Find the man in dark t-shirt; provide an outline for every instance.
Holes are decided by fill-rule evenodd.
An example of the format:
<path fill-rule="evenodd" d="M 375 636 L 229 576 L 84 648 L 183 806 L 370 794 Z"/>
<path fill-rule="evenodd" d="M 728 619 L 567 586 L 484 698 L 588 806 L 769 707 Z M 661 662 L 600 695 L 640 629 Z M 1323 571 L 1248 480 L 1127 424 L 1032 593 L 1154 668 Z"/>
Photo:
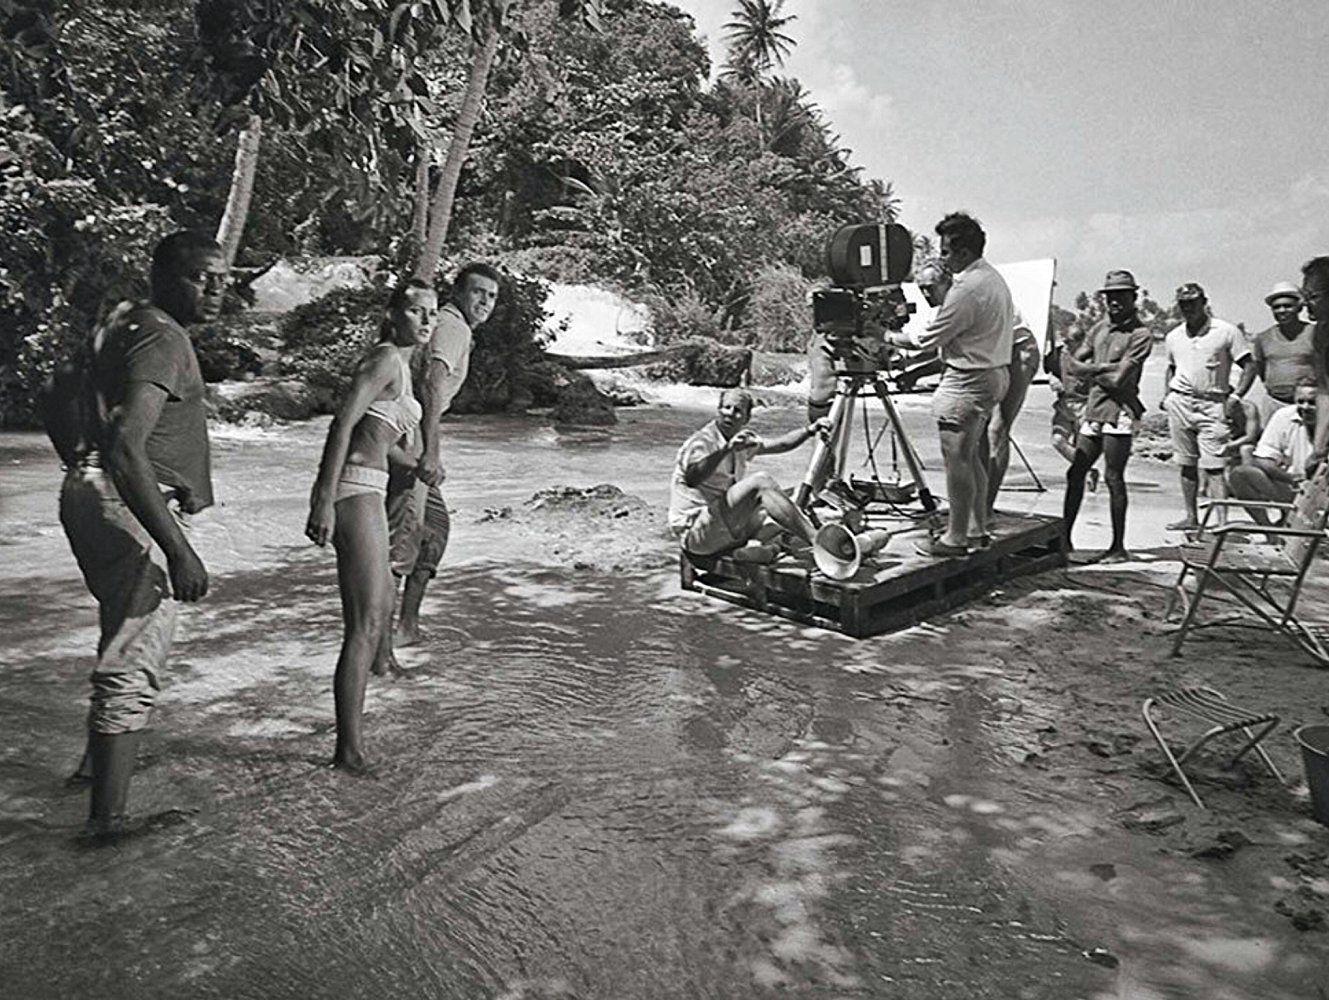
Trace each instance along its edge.
<path fill-rule="evenodd" d="M 163 239 L 153 254 L 150 303 L 120 305 L 96 331 L 87 382 L 85 449 L 69 457 L 60 499 L 60 519 L 89 589 L 99 604 L 101 632 L 91 691 L 86 761 L 91 771 L 90 835 L 100 841 L 112 840 L 123 831 L 138 734 L 147 727 L 173 637 L 176 601 L 198 601 L 208 590 L 208 575 L 185 533 L 187 517 L 213 504 L 203 381 L 185 325 L 217 316 L 228 270 L 219 247 L 206 235 L 182 231 Z"/>

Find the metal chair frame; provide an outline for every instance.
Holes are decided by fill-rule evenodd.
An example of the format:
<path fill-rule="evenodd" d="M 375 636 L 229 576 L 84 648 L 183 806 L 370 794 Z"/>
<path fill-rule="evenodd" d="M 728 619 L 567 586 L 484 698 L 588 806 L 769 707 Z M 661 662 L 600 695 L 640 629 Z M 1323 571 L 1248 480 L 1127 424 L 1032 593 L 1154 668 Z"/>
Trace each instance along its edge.
<path fill-rule="evenodd" d="M 1206 808 L 1182 767 L 1200 748 L 1217 737 L 1240 730 L 1248 740 L 1226 765 L 1230 768 L 1247 753 L 1253 750 L 1281 785 L 1287 783 L 1260 743 L 1276 729 L 1282 719 L 1273 713 L 1255 714 L 1231 703 L 1218 691 L 1209 687 L 1199 686 L 1178 689 L 1145 699 L 1142 709 L 1144 720 L 1152 735 L 1193 801 L 1201 809 Z M 1196 716 L 1214 725 L 1177 756 L 1170 749 L 1150 711 L 1158 704 Z"/>
<path fill-rule="evenodd" d="M 1211 500 L 1206 503 L 1197 540 L 1202 540 L 1206 530 L 1214 537 L 1206 560 L 1203 564 L 1182 556 L 1182 568 L 1169 596 L 1163 618 L 1169 620 L 1179 600 L 1185 612 L 1173 642 L 1171 655 L 1177 656 L 1189 630 L 1193 627 L 1202 597 L 1212 583 L 1221 587 L 1271 627 L 1287 635 L 1322 666 L 1329 666 L 1329 650 L 1317 635 L 1296 617 L 1295 612 L 1305 578 L 1322 542 L 1329 538 L 1325 523 L 1329 516 L 1329 504 L 1314 518 L 1315 528 L 1258 525 L 1250 522 L 1230 523 L 1211 528 L 1208 523 L 1214 511 L 1235 507 L 1277 509 L 1291 515 L 1297 507 L 1293 503 L 1241 500 Z M 1270 565 L 1257 569 L 1222 564 L 1227 540 L 1259 535 L 1309 541 L 1298 562 L 1273 545 L 1244 544 L 1245 550 L 1275 563 L 1281 556 L 1285 562 L 1282 566 Z M 1269 587 L 1273 578 L 1290 581 L 1291 591 L 1283 599 Z M 1186 593 L 1186 576 L 1194 571 L 1197 578 L 1193 596 Z"/>

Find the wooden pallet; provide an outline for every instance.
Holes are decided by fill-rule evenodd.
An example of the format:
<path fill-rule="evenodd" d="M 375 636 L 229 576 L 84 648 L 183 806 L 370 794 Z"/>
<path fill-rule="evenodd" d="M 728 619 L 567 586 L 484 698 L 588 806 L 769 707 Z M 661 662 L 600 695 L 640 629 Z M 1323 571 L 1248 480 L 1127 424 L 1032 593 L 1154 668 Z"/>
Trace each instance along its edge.
<path fill-rule="evenodd" d="M 851 580 L 834 582 L 817 571 L 810 558 L 786 557 L 771 565 L 741 563 L 725 557 L 703 558 L 680 555 L 682 587 L 746 607 L 861 638 L 897 630 L 981 596 L 1004 580 L 1066 565 L 1067 555 L 1062 519 L 1053 517 L 1000 514 L 992 528 L 994 539 L 992 548 L 960 558 L 930 559 L 918 555 L 912 547 L 921 534 L 915 533 L 896 538 Z"/>

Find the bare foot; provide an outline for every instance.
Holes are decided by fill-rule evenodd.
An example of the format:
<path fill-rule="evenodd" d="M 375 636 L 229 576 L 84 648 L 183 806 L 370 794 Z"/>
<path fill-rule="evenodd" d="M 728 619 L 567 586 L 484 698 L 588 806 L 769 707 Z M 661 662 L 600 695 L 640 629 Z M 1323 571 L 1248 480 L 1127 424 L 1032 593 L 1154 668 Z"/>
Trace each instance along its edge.
<path fill-rule="evenodd" d="M 1128 551 L 1123 548 L 1111 549 L 1104 552 L 1097 562 L 1104 564 L 1124 563 L 1133 561 L 1133 557 Z"/>
<path fill-rule="evenodd" d="M 373 777 L 375 772 L 360 752 L 344 752 L 338 751 L 331 763 L 331 767 L 353 777 Z"/>

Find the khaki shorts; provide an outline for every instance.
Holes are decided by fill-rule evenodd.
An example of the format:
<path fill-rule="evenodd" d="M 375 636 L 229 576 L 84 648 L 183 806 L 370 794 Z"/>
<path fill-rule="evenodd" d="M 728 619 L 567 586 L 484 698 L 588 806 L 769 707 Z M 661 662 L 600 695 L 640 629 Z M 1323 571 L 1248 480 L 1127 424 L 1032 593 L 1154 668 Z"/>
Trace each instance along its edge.
<path fill-rule="evenodd" d="M 1222 401 L 1203 399 L 1171 390 L 1165 399 L 1171 437 L 1174 463 L 1184 467 L 1196 466 L 1207 471 L 1221 471 L 1227 466 L 1224 450 L 1231 439 Z"/>
<path fill-rule="evenodd" d="M 964 430 L 985 423 L 1005 395 L 1009 385 L 1009 372 L 1006 366 L 988 369 L 958 369 L 947 365 L 932 399 L 932 412 L 939 426 L 946 429 Z"/>
<path fill-rule="evenodd" d="M 164 555 L 120 497 L 108 475 L 102 469 L 82 468 L 68 471 L 60 493 L 60 519 L 89 591 L 98 603 L 101 629 L 96 666 L 93 672 L 88 726 L 91 732 L 114 735 L 141 731 L 149 725 L 174 635 L 177 607 L 173 599 Z M 188 522 L 173 502 L 168 504 L 183 528 Z"/>
<path fill-rule="evenodd" d="M 450 534 L 450 519 L 446 505 L 437 486 L 428 486 L 415 477 L 414 470 L 394 467 L 388 484 L 386 501 L 390 543 L 389 559 L 394 576 L 434 576 L 444 554 Z"/>
<path fill-rule="evenodd" d="M 738 534 L 732 529 L 725 513 L 717 504 L 698 512 L 686 527 L 676 531 L 684 551 L 690 554 L 704 556 L 717 554 L 741 547 L 755 534 L 765 520 L 760 508 L 752 515 L 752 523 L 739 526 L 741 530 Z"/>

